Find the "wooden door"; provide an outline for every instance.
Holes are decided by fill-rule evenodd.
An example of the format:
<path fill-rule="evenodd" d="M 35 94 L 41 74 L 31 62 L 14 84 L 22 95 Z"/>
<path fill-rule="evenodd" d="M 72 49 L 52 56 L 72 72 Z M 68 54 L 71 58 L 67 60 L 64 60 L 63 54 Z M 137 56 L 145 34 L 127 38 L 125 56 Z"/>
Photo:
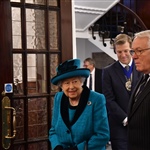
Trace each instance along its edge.
<path fill-rule="evenodd" d="M 29 0 L 24 1 L 16 0 L 0 0 L 0 20 L 1 18 L 0 27 L 0 60 L 1 64 L 0 83 L 1 100 L 0 107 L 1 107 L 0 120 L 2 122 L 0 126 L 2 133 L 0 136 L 2 140 L 0 143 L 0 149 L 27 150 L 46 150 L 50 149 L 50 144 L 48 138 L 48 134 L 50 126 L 54 94 L 60 89 L 56 86 L 53 86 L 50 82 L 51 78 L 56 74 L 56 68 L 61 61 L 72 58 L 72 40 L 71 1 L 59 0 L 61 1 L 53 0 L 39 0 L 35 1 Z"/>

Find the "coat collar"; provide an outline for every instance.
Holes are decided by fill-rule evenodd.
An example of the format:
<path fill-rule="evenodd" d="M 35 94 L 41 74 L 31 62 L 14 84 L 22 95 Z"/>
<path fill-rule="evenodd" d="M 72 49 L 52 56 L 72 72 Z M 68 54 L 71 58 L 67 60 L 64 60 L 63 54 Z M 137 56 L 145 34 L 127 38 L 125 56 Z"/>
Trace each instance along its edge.
<path fill-rule="evenodd" d="M 90 90 L 85 86 L 83 86 L 83 91 L 82 91 L 80 100 L 76 110 L 75 115 L 72 121 L 73 122 L 69 122 L 69 109 L 68 111 L 69 107 L 69 101 L 68 97 L 64 94 L 63 94 L 61 102 L 61 114 L 64 122 L 69 129 L 70 129 L 70 128 L 77 120 L 82 113 L 85 108 L 88 101 L 89 96 L 90 92 Z"/>

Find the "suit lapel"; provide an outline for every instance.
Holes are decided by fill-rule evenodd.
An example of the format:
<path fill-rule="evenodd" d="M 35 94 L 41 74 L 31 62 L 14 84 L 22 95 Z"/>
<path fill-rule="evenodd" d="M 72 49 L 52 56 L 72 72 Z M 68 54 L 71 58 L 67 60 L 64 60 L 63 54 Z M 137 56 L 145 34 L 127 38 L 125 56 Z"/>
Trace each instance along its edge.
<path fill-rule="evenodd" d="M 101 82 L 102 82 L 100 70 L 99 71 L 96 67 L 95 70 L 95 91 L 100 92 L 101 94 L 102 90 L 101 92 L 102 87 L 101 86 Z M 97 81 L 101 80 L 100 81 L 100 82 Z"/>
<path fill-rule="evenodd" d="M 97 75 L 96 77 L 97 73 L 97 69 L 95 67 L 95 90 L 96 92 L 96 87 Z"/>
<path fill-rule="evenodd" d="M 125 84 L 126 80 L 125 76 L 123 72 L 121 64 L 120 64 L 118 60 L 117 63 L 115 65 L 115 71 L 117 75 L 120 79 L 123 84 Z"/>
<path fill-rule="evenodd" d="M 150 80 L 149 80 L 144 89 L 139 95 L 137 98 L 137 99 L 136 103 L 134 103 L 135 99 L 134 98 L 135 93 L 137 90 L 138 86 L 140 82 L 139 82 L 134 91 L 131 97 L 131 101 L 132 100 L 130 105 L 129 107 L 130 111 L 129 109 L 130 112 L 129 115 L 130 113 L 129 120 L 136 111 L 139 107 L 140 105 L 144 100 L 148 93 L 150 93 L 150 87 L 149 89 L 150 85 Z M 133 106 L 134 105 L 134 108 Z"/>
<path fill-rule="evenodd" d="M 132 92 L 129 102 L 129 106 L 128 113 L 130 113 L 131 112 L 134 101 L 134 97 L 138 87 L 139 87 L 139 85 L 142 79 L 142 76 L 141 79 L 140 78 L 138 82 L 135 87 L 136 88 L 132 88 L 133 91 Z M 133 76 L 133 78 L 134 78 L 134 77 Z M 134 81 L 133 80 L 133 82 L 134 82 Z"/>

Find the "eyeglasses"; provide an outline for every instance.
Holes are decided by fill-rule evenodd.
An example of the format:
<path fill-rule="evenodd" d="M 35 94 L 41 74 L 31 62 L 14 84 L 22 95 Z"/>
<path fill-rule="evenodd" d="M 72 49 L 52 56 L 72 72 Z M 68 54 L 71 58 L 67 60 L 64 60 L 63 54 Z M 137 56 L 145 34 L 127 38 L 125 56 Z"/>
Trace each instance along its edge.
<path fill-rule="evenodd" d="M 132 56 L 135 54 L 138 56 L 140 55 L 145 51 L 150 49 L 150 48 L 145 48 L 147 49 L 135 50 L 131 50 L 129 51 Z"/>

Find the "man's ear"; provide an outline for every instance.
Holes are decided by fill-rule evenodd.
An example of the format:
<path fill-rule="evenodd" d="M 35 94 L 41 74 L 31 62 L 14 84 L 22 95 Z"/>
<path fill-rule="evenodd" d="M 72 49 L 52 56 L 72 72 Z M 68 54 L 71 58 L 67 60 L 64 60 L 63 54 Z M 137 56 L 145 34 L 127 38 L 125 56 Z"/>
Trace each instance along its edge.
<path fill-rule="evenodd" d="M 114 43 L 113 45 L 113 49 L 115 54 L 116 54 L 116 51 Z"/>

